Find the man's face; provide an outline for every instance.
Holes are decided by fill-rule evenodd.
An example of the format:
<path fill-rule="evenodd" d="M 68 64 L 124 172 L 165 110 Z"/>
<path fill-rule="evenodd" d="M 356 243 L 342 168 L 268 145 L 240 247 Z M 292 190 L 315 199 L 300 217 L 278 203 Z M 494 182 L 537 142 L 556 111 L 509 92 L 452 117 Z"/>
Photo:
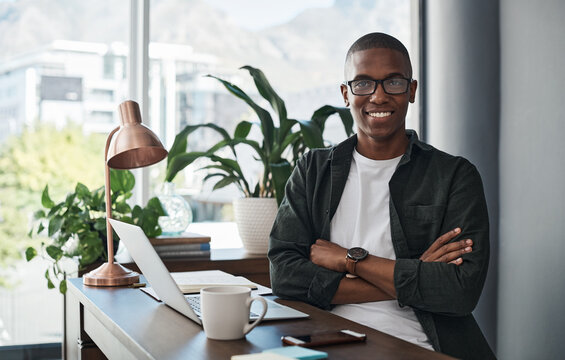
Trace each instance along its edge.
<path fill-rule="evenodd" d="M 350 106 L 351 112 L 358 129 L 358 140 L 360 144 L 368 144 L 372 142 L 379 144 L 390 144 L 396 141 L 406 141 L 405 130 L 405 119 L 409 103 L 414 101 L 417 84 L 414 80 L 406 93 L 395 95 L 386 94 L 380 82 L 372 95 L 357 96 L 353 94 L 349 86 L 341 85 L 341 89 L 346 105 Z M 377 48 L 354 52 L 345 65 L 346 80 L 368 79 L 379 80 L 396 77 L 411 78 L 409 62 L 402 53 L 392 49 Z"/>

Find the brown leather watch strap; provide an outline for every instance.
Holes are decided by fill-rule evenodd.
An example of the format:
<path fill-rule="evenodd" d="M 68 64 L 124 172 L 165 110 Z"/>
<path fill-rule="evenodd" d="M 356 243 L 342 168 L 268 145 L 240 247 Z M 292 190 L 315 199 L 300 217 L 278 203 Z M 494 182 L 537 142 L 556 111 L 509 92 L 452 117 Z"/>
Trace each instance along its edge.
<path fill-rule="evenodd" d="M 347 256 L 346 257 L 346 270 L 349 274 L 356 275 L 356 272 L 355 272 L 357 261 Z"/>

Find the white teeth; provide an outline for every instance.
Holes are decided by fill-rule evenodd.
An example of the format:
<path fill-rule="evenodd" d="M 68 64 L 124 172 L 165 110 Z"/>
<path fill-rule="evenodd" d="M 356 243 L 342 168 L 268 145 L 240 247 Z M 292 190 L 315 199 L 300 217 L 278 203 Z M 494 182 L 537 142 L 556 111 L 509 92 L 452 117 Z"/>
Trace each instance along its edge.
<path fill-rule="evenodd" d="M 369 112 L 368 114 L 373 117 L 381 118 L 382 117 L 390 116 L 391 114 L 391 112 Z"/>

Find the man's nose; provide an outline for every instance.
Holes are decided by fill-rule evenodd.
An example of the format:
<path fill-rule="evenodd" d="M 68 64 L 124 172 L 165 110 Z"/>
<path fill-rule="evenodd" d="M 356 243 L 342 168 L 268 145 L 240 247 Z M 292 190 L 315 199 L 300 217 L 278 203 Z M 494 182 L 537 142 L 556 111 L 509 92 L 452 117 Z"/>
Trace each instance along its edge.
<path fill-rule="evenodd" d="M 383 84 L 379 83 L 376 88 L 374 93 L 370 96 L 370 101 L 378 104 L 386 102 L 388 98 L 388 94 L 384 91 Z"/>

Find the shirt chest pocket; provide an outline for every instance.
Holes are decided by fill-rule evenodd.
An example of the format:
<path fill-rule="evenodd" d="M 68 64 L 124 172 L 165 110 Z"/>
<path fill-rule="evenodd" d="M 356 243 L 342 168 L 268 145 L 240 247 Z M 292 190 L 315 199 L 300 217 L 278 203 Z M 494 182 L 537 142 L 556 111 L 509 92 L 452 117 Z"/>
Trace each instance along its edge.
<path fill-rule="evenodd" d="M 439 205 L 417 205 L 413 206 L 406 206 L 404 210 L 405 219 L 403 223 L 404 231 L 411 257 L 419 257 L 433 242 L 438 237 L 444 215 L 445 211 L 445 206 Z"/>

